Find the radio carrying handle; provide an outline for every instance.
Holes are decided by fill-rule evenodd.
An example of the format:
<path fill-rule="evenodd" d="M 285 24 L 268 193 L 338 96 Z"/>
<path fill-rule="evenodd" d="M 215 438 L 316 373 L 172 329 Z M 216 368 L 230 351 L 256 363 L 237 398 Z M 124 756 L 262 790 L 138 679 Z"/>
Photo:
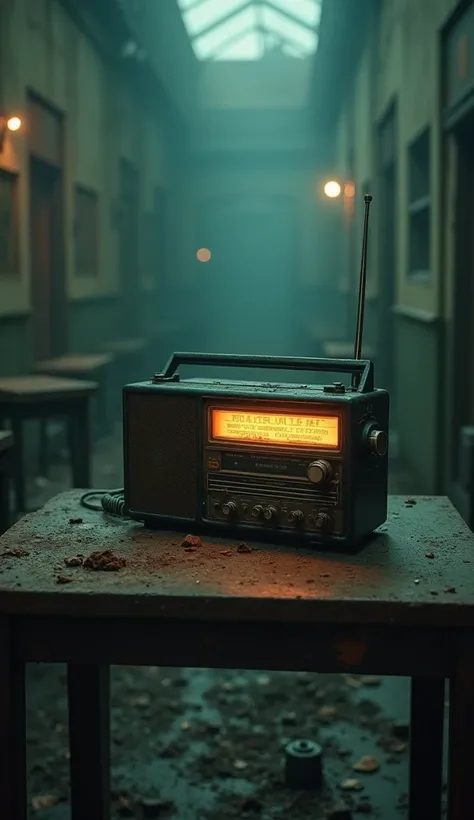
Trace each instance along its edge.
<path fill-rule="evenodd" d="M 371 392 L 374 388 L 373 364 L 370 360 L 338 359 L 262 355 L 228 354 L 186 353 L 181 352 L 172 354 L 163 372 L 154 376 L 153 382 L 174 381 L 179 381 L 178 368 L 184 365 L 222 366 L 270 369 L 283 369 L 313 372 L 347 373 L 357 377 L 357 386 L 353 386 L 354 392 L 365 393 Z"/>

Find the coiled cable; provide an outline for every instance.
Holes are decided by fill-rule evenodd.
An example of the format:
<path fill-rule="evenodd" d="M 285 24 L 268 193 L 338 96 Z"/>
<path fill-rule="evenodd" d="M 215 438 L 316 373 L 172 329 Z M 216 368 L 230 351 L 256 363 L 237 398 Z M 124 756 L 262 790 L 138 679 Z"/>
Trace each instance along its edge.
<path fill-rule="evenodd" d="M 121 517 L 125 517 L 124 487 L 113 490 L 92 490 L 87 492 L 82 495 L 80 501 L 81 505 L 87 509 L 100 512 L 104 512 L 110 515 Z M 92 499 L 100 499 L 100 504 L 92 502 Z"/>

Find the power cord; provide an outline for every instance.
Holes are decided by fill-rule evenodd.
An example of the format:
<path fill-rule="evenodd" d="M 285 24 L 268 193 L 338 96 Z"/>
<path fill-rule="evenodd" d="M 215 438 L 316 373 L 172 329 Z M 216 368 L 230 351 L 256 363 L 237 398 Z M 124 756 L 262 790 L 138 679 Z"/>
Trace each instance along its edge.
<path fill-rule="evenodd" d="M 109 490 L 92 490 L 85 493 L 81 496 L 80 501 L 81 505 L 87 509 L 99 512 L 104 512 L 110 515 L 121 517 L 126 517 L 125 511 L 124 492 L 124 488 Z M 100 499 L 100 504 L 94 503 L 91 499 Z"/>

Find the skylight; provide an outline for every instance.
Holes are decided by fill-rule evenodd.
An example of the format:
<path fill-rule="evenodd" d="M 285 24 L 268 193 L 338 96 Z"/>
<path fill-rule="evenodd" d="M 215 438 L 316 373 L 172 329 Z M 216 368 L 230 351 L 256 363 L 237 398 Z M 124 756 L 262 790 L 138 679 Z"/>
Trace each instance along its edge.
<path fill-rule="evenodd" d="M 322 0 L 177 0 L 185 25 L 196 55 L 200 60 L 251 61 L 262 59 L 265 55 L 274 52 L 301 59 L 310 56 L 316 51 L 318 42 L 318 29 Z"/>

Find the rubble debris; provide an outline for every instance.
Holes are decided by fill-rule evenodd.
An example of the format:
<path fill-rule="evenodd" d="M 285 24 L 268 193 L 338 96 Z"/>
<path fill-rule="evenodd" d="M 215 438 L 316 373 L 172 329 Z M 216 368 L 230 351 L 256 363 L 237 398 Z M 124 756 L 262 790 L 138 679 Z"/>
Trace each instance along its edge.
<path fill-rule="evenodd" d="M 339 803 L 330 810 L 327 820 L 353 820 L 353 816 L 350 808 L 347 804 L 343 803 Z"/>
<path fill-rule="evenodd" d="M 409 498 L 405 500 L 405 505 L 411 507 L 416 505 L 417 503 L 417 501 L 413 498 Z"/>
<path fill-rule="evenodd" d="M 361 781 L 354 778 L 348 778 L 340 783 L 340 788 L 344 791 L 359 791 L 364 789 L 365 787 Z"/>
<path fill-rule="evenodd" d="M 363 755 L 352 767 L 354 771 L 364 773 L 373 773 L 379 770 L 380 764 L 378 760 L 374 756 L 368 755 Z"/>
<path fill-rule="evenodd" d="M 185 548 L 186 550 L 193 551 L 202 546 L 202 539 L 198 536 L 194 536 L 188 533 L 185 537 L 181 543 L 181 546 Z"/>
<path fill-rule="evenodd" d="M 76 567 L 81 566 L 84 564 L 84 560 L 85 556 L 81 555 L 77 555 L 66 558 L 64 562 L 66 566 L 71 567 Z"/>
<path fill-rule="evenodd" d="M 237 548 L 237 552 L 243 554 L 250 553 L 253 551 L 253 547 L 250 545 L 244 542 L 243 542 L 239 544 Z"/>
<path fill-rule="evenodd" d="M 434 559 L 434 557 L 435 557 L 433 552 L 426 552 L 425 555 L 425 557 L 430 559 Z"/>
<path fill-rule="evenodd" d="M 337 707 L 330 705 L 324 705 L 318 710 L 318 714 L 320 717 L 327 718 L 335 717 L 337 714 Z"/>
<path fill-rule="evenodd" d="M 174 805 L 172 801 L 159 798 L 142 798 L 139 803 L 142 813 L 143 820 L 153 820 L 164 817 L 174 810 Z"/>
<path fill-rule="evenodd" d="M 92 553 L 83 561 L 83 567 L 97 571 L 116 571 L 126 566 L 126 559 L 117 555 L 110 549 L 105 549 L 107 550 L 97 551 Z"/>
<path fill-rule="evenodd" d="M 381 683 L 381 677 L 374 675 L 361 675 L 360 678 L 362 685 L 367 686 L 379 686 Z"/>
<path fill-rule="evenodd" d="M 52 808 L 59 803 L 59 797 L 55 795 L 50 794 L 41 795 L 33 796 L 32 801 L 32 808 L 37 811 L 44 809 Z"/>
<path fill-rule="evenodd" d="M 70 518 L 69 520 L 69 524 L 71 525 L 75 525 L 82 524 L 83 522 L 83 518 L 79 517 L 80 518 Z"/>
<path fill-rule="evenodd" d="M 59 575 L 56 580 L 57 583 L 63 585 L 68 584 L 73 582 L 73 578 L 66 576 Z"/>
<path fill-rule="evenodd" d="M 30 554 L 27 550 L 20 548 L 16 549 L 6 549 L 0 553 L 0 558 L 5 557 L 26 557 Z"/>
<path fill-rule="evenodd" d="M 444 592 L 447 593 L 456 593 L 456 588 L 453 586 L 452 586 L 449 585 L 444 588 Z"/>

